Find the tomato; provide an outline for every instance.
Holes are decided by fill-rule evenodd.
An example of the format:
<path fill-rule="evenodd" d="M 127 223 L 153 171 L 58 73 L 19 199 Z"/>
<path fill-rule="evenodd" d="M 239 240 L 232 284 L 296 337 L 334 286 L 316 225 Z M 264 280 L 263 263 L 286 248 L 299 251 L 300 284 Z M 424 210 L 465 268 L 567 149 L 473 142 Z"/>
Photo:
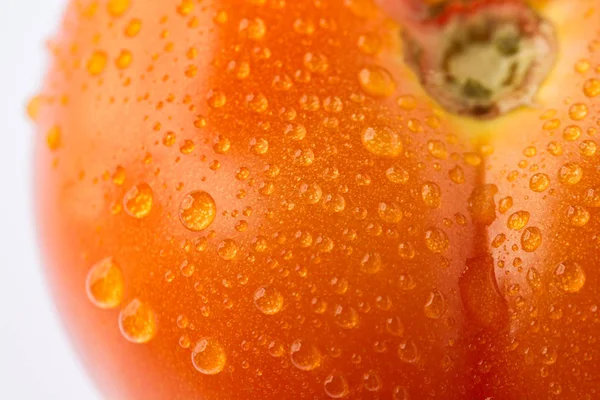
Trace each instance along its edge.
<path fill-rule="evenodd" d="M 28 107 L 37 127 L 37 211 L 49 282 L 75 346 L 107 399 L 304 399 L 327 398 L 384 399 L 592 399 L 600 397 L 599 293 L 600 194 L 597 144 L 600 46 L 597 0 L 417 2 L 354 0 L 156 0 L 83 0 L 69 5 L 59 33 L 48 43 L 53 62 L 44 86 Z"/>

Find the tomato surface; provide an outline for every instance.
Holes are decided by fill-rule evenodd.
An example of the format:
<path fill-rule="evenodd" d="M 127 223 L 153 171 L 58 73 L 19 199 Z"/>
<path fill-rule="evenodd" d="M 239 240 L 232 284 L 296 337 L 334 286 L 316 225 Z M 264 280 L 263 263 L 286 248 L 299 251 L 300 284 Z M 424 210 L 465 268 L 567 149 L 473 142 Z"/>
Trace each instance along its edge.
<path fill-rule="evenodd" d="M 56 302 L 78 352 L 106 399 L 413 399 L 592 399 L 600 397 L 600 299 L 600 174 L 598 148 L 600 77 L 600 3 L 595 0 L 549 0 L 530 3 L 487 1 L 471 5 L 389 1 L 349 0 L 80 0 L 71 2 L 58 33 L 48 43 L 53 62 L 44 87 L 28 106 L 38 131 L 36 193 L 41 242 Z M 556 59 L 531 103 L 490 117 L 456 116 L 435 93 L 436 85 L 424 86 L 433 67 L 408 62 L 410 44 L 405 35 L 445 28 L 455 15 L 476 14 L 493 3 L 531 9 L 552 27 Z M 437 54 L 437 46 L 424 47 L 419 54 Z"/>

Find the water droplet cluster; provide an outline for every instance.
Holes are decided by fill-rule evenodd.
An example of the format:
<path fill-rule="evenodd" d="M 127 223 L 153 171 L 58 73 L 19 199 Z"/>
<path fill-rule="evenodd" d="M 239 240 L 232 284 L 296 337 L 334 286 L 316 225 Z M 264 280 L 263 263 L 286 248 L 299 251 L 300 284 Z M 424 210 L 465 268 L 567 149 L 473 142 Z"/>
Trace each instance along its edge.
<path fill-rule="evenodd" d="M 187 385 L 207 398 L 284 398 L 292 392 L 302 398 L 420 399 L 481 394 L 496 398 L 510 397 L 510 374 L 519 374 L 541 396 L 573 395 L 576 380 L 583 390 L 577 398 L 595 398 L 599 376 L 586 369 L 600 358 L 597 336 L 597 250 L 600 245 L 600 195 L 597 142 L 600 70 L 593 68 L 600 60 L 590 49 L 583 50 L 581 61 L 568 60 L 568 70 L 577 82 L 577 93 L 547 102 L 555 108 L 523 111 L 522 117 L 499 127 L 492 125 L 474 139 L 463 132 L 463 122 L 432 105 L 403 64 L 399 30 L 370 0 L 295 1 L 247 0 L 232 3 L 183 0 L 158 6 L 132 0 L 112 0 L 86 6 L 77 3 L 69 10 L 80 23 L 63 27 L 70 34 L 50 44 L 57 78 L 28 104 L 28 114 L 40 127 L 45 177 L 56 186 L 49 190 L 49 207 L 66 222 L 58 228 L 63 238 L 77 236 L 68 251 L 80 264 L 68 272 L 88 294 L 85 312 L 99 319 L 113 315 L 113 326 L 101 326 L 102 332 L 119 332 L 136 363 L 146 342 L 162 375 L 185 373 Z"/>

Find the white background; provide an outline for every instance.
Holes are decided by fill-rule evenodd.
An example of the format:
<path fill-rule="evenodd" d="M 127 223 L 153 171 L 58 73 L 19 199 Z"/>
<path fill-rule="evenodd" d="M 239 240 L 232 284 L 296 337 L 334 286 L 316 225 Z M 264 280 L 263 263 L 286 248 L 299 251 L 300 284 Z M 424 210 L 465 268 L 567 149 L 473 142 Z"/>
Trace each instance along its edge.
<path fill-rule="evenodd" d="M 71 348 L 50 297 L 42 270 L 36 238 L 32 193 L 32 166 L 33 128 L 24 115 L 27 101 L 39 88 L 48 57 L 43 40 L 57 29 L 66 0 L 0 0 L 0 400 L 96 400 L 100 398 Z"/>

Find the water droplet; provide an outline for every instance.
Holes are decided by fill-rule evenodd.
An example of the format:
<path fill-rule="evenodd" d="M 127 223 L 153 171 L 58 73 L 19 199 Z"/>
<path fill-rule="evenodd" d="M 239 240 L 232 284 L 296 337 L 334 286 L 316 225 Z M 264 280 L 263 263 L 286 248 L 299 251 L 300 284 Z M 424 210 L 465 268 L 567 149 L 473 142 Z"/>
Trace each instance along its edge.
<path fill-rule="evenodd" d="M 87 63 L 87 69 L 91 76 L 97 76 L 101 74 L 104 70 L 106 66 L 107 62 L 107 56 L 105 52 L 97 51 L 92 54 Z"/>
<path fill-rule="evenodd" d="M 334 320 L 337 325 L 345 329 L 352 329 L 357 327 L 359 320 L 358 314 L 354 308 L 347 306 L 338 305 L 334 307 Z"/>
<path fill-rule="evenodd" d="M 321 355 L 318 349 L 310 343 L 304 340 L 298 339 L 293 342 L 290 348 L 290 356 L 292 364 L 297 368 L 303 371 L 310 371 L 319 367 L 321 363 Z"/>
<path fill-rule="evenodd" d="M 540 230 L 536 227 L 527 227 L 523 232 L 521 238 L 521 245 L 524 250 L 528 252 L 532 252 L 536 250 L 540 246 L 542 242 L 542 235 Z"/>
<path fill-rule="evenodd" d="M 133 60 L 133 54 L 128 50 L 122 50 L 117 58 L 115 62 L 117 68 L 122 69 L 126 69 L 129 67 Z"/>
<path fill-rule="evenodd" d="M 472 216 L 474 221 L 487 225 L 489 225 L 495 220 L 496 216 L 494 196 L 497 194 L 498 190 L 497 186 L 492 184 L 484 184 L 484 185 L 476 187 L 471 194 L 468 200 L 468 209 Z M 502 199 L 500 203 L 502 204 Z"/>
<path fill-rule="evenodd" d="M 131 0 L 109 0 L 107 6 L 108 11 L 112 16 L 117 17 L 121 16 L 122 15 L 129 9 Z"/>
<path fill-rule="evenodd" d="M 582 130 L 579 126 L 573 125 L 566 127 L 563 132 L 563 138 L 567 141 L 574 141 L 578 139 L 582 134 Z M 555 155 L 556 151 L 552 151 L 551 154 Z M 561 152 L 562 154 L 562 149 Z"/>
<path fill-rule="evenodd" d="M 398 253 L 401 258 L 406 260 L 413 259 L 416 253 L 414 246 L 409 242 L 400 242 L 398 246 Z"/>
<path fill-rule="evenodd" d="M 433 290 L 435 291 L 430 292 L 428 299 L 424 307 L 424 312 L 426 317 L 433 319 L 438 319 L 442 317 L 446 310 L 446 301 L 443 295 L 437 290 Z"/>
<path fill-rule="evenodd" d="M 322 74 L 326 73 L 329 67 L 329 63 L 327 57 L 320 53 L 309 52 L 304 55 L 303 62 L 305 67 L 311 72 L 318 74 Z"/>
<path fill-rule="evenodd" d="M 138 35 L 141 29 L 142 24 L 141 20 L 135 18 L 131 20 L 130 20 L 128 24 L 125 29 L 125 35 L 128 37 L 134 37 Z"/>
<path fill-rule="evenodd" d="M 332 398 L 337 399 L 345 397 L 349 391 L 348 382 L 343 374 L 334 370 L 334 371 L 325 378 L 324 385 L 324 389 L 327 395 Z"/>
<path fill-rule="evenodd" d="M 393 389 L 392 400 L 409 400 L 409 393 L 408 391 L 405 387 L 401 386 L 397 386 Z"/>
<path fill-rule="evenodd" d="M 270 355 L 274 357 L 279 357 L 283 356 L 285 352 L 285 348 L 284 343 L 279 340 L 274 340 L 269 344 L 268 349 Z"/>
<path fill-rule="evenodd" d="M 381 219 L 385 222 L 390 223 L 397 223 L 401 221 L 402 217 L 402 212 L 400 206 L 396 203 L 393 202 L 389 203 L 385 203 L 381 202 L 383 203 L 379 203 L 378 210 L 378 214 Z"/>
<path fill-rule="evenodd" d="M 583 175 L 583 169 L 578 163 L 574 162 L 565 163 L 559 170 L 558 177 L 560 182 L 565 185 L 574 185 L 578 183 L 582 179 Z"/>
<path fill-rule="evenodd" d="M 431 208 L 439 208 L 441 204 L 441 191 L 440 186 L 433 182 L 427 182 L 422 185 L 421 190 L 421 194 L 423 201 L 425 205 Z"/>
<path fill-rule="evenodd" d="M 526 211 L 521 210 L 514 213 L 509 216 L 507 223 L 507 228 L 514 230 L 519 230 L 525 227 L 529 221 L 530 217 L 530 213 Z"/>
<path fill-rule="evenodd" d="M 123 201 L 124 208 L 128 215 L 138 219 L 146 217 L 152 209 L 153 203 L 153 191 L 147 183 L 141 183 L 132 187 L 125 195 Z"/>
<path fill-rule="evenodd" d="M 260 138 L 252 138 L 249 143 L 250 150 L 257 155 L 262 155 L 264 154 L 268 151 L 269 145 L 266 139 Z"/>
<path fill-rule="evenodd" d="M 506 196 L 508 197 L 502 198 L 499 202 L 499 212 L 503 214 L 510 209 L 513 205 L 513 198 L 510 196 Z"/>
<path fill-rule="evenodd" d="M 402 336 L 404 332 L 404 326 L 400 318 L 396 316 L 385 319 L 387 320 L 386 321 L 386 331 L 392 335 L 395 336 Z"/>
<path fill-rule="evenodd" d="M 224 107 L 227 101 L 227 97 L 226 96 L 223 92 L 210 90 L 207 95 L 207 102 L 210 107 L 215 109 Z"/>
<path fill-rule="evenodd" d="M 179 211 L 180 222 L 190 231 L 197 232 L 201 231 L 209 227 L 213 221 L 216 215 L 216 205 L 214 200 L 211 195 L 203 191 L 194 191 L 187 194 L 182 200 Z"/>
<path fill-rule="evenodd" d="M 384 126 L 379 126 L 377 127 L 369 127 L 364 130 L 362 134 L 362 142 L 365 148 L 371 153 L 381 157 L 393 158 L 401 155 L 403 151 L 403 144 L 398 133 L 390 127 Z"/>
<path fill-rule="evenodd" d="M 197 341 L 191 354 L 192 363 L 195 369 L 205 375 L 213 375 L 217 374 L 223 370 L 226 364 L 226 355 L 225 350 L 222 345 L 217 339 L 205 337 Z"/>
<path fill-rule="evenodd" d="M 386 170 L 386 176 L 389 181 L 393 183 L 400 184 L 404 184 L 408 181 L 409 177 L 409 174 L 407 170 L 401 167 L 391 167 Z"/>
<path fill-rule="evenodd" d="M 543 173 L 537 173 L 532 176 L 530 180 L 529 186 L 532 191 L 537 192 L 542 192 L 548 188 L 550 182 L 549 179 L 548 175 L 547 175 Z"/>
<path fill-rule="evenodd" d="M 461 167 L 457 165 L 448 172 L 449 177 L 453 182 L 457 184 L 461 184 L 465 182 L 465 178 L 464 171 Z"/>
<path fill-rule="evenodd" d="M 567 210 L 567 217 L 569 218 L 569 222 L 572 226 L 581 227 L 585 225 L 589 222 L 590 218 L 590 213 L 585 207 L 574 205 L 576 206 L 569 206 Z"/>
<path fill-rule="evenodd" d="M 449 241 L 448 237 L 444 231 L 436 228 L 429 228 L 425 233 L 425 243 L 427 247 L 431 252 L 436 253 L 441 253 L 445 251 L 448 247 Z"/>
<path fill-rule="evenodd" d="M 380 390 L 382 383 L 381 379 L 376 371 L 372 370 L 369 371 L 363 374 L 363 384 L 366 390 L 373 392 Z"/>
<path fill-rule="evenodd" d="M 107 309 L 114 308 L 120 305 L 123 297 L 124 285 L 124 278 L 120 266 L 110 257 L 102 260 L 95 264 L 90 270 L 87 275 L 86 282 L 86 289 L 88 297 L 95 305 L 103 309 Z"/>
<path fill-rule="evenodd" d="M 323 208 L 327 211 L 331 213 L 338 213 L 342 212 L 345 208 L 346 204 L 345 199 L 342 195 L 336 194 L 329 194 L 324 197 L 322 202 Z"/>
<path fill-rule="evenodd" d="M 420 358 L 420 353 L 418 347 L 412 340 L 408 339 L 401 342 L 398 347 L 398 355 L 401 361 L 412 364 L 416 364 Z"/>
<path fill-rule="evenodd" d="M 391 74 L 384 68 L 377 66 L 368 66 L 360 70 L 358 74 L 358 81 L 363 91 L 367 94 L 374 97 L 386 97 L 390 96 L 395 92 L 396 84 Z"/>
<path fill-rule="evenodd" d="M 224 260 L 229 261 L 235 258 L 237 254 L 238 250 L 238 245 L 234 240 L 230 239 L 225 239 L 219 243 L 218 248 L 217 246 L 217 251 L 220 257 Z"/>
<path fill-rule="evenodd" d="M 135 343 L 145 343 L 151 340 L 156 335 L 157 327 L 156 317 L 152 307 L 136 298 L 129 302 L 121 311 L 119 315 L 119 327 L 122 334 L 128 341 Z"/>
<path fill-rule="evenodd" d="M 540 273 L 533 267 L 528 270 L 526 277 L 527 282 L 528 282 L 532 289 L 539 289 L 542 283 Z"/>
<path fill-rule="evenodd" d="M 260 94 L 251 94 L 246 97 L 247 104 L 250 109 L 255 112 L 260 114 L 267 110 L 269 104 L 268 100 L 264 95 L 259 93 Z M 265 153 L 260 153 L 263 154 Z"/>
<path fill-rule="evenodd" d="M 600 95 L 600 80 L 599 80 L 595 78 L 591 78 L 587 80 L 586 80 L 583 87 L 583 91 L 586 96 L 590 98 L 596 97 L 596 96 Z"/>
<path fill-rule="evenodd" d="M 272 315 L 280 312 L 283 306 L 283 297 L 280 292 L 276 289 L 270 286 L 265 286 L 256 290 L 254 294 L 254 303 L 258 310 L 267 315 Z"/>
<path fill-rule="evenodd" d="M 195 271 L 195 265 L 187 260 L 184 260 L 180 266 L 180 270 L 182 275 L 185 277 L 191 277 Z"/>
<path fill-rule="evenodd" d="M 368 274 L 374 274 L 380 271 L 382 266 L 382 262 L 380 254 L 376 252 L 367 252 L 363 257 L 361 261 L 361 270 Z"/>
<path fill-rule="evenodd" d="M 569 111 L 569 115 L 571 119 L 576 120 L 582 120 L 587 116 L 588 112 L 588 108 L 585 104 L 581 103 L 575 103 L 570 107 Z"/>
<path fill-rule="evenodd" d="M 567 293 L 576 293 L 580 291 L 584 285 L 586 280 L 586 275 L 582 267 L 576 262 L 566 261 L 559 264 L 554 271 L 554 282 L 558 288 Z"/>
<path fill-rule="evenodd" d="M 231 143 L 229 139 L 221 135 L 219 135 L 214 139 L 213 146 L 213 150 L 218 154 L 225 154 L 229 151 L 231 147 Z"/>
<path fill-rule="evenodd" d="M 256 18 L 251 20 L 243 19 L 240 21 L 239 28 L 240 33 L 245 36 L 249 39 L 254 41 L 258 41 L 264 38 L 267 30 L 265 22 L 260 18 Z"/>

